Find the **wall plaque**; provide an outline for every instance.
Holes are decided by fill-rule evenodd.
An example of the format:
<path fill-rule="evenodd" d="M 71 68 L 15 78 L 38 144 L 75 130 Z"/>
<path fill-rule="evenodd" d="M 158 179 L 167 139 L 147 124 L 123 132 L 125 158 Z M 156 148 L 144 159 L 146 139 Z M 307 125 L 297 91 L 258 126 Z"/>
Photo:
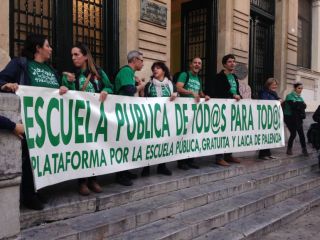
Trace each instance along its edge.
<path fill-rule="evenodd" d="M 140 17 L 142 21 L 143 20 L 165 27 L 167 26 L 167 7 L 163 6 L 159 4 L 154 3 L 148 0 L 141 0 L 141 13 Z"/>

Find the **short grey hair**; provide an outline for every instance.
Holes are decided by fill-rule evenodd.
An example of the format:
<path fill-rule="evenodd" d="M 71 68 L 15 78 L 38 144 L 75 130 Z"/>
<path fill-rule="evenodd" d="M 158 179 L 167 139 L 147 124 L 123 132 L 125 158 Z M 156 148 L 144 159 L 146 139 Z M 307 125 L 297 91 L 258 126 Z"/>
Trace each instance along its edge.
<path fill-rule="evenodd" d="M 138 58 L 139 56 L 143 56 L 143 53 L 140 52 L 136 50 L 134 50 L 130 51 L 127 55 L 127 58 L 128 62 L 132 62 L 132 61 L 134 58 Z"/>

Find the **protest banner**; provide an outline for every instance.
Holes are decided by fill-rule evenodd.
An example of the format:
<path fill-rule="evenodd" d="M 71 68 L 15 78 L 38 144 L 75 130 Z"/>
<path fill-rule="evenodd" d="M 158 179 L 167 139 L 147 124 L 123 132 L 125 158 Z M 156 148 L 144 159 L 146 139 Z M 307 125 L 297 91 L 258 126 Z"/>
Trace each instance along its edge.
<path fill-rule="evenodd" d="M 108 95 L 106 102 L 98 102 L 99 94 L 69 91 L 61 97 L 57 89 L 35 87 L 19 86 L 18 94 L 21 99 L 21 112 L 26 134 L 34 176 L 36 189 L 68 180 L 105 174 L 193 157 L 198 157 L 229 152 L 239 152 L 280 147 L 284 146 L 284 135 L 283 114 L 279 101 L 253 100 L 241 100 L 237 102 L 231 99 L 212 99 L 206 102 L 202 99 L 200 103 L 196 103 L 192 98 L 178 98 L 172 102 L 167 98 L 144 98 Z"/>

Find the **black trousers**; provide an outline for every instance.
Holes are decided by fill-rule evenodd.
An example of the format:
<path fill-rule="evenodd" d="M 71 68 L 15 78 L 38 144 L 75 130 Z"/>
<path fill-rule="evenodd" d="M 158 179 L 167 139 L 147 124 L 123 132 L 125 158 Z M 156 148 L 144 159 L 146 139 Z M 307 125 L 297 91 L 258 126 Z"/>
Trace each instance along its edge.
<path fill-rule="evenodd" d="M 269 156 L 271 156 L 271 150 L 269 149 L 263 149 L 259 151 L 259 158 Z"/>
<path fill-rule="evenodd" d="M 31 164 L 28 147 L 27 146 L 26 138 L 24 137 L 25 138 L 21 141 L 22 147 L 22 169 L 21 186 L 21 190 L 22 198 L 27 198 L 35 193 L 34 185 L 34 181 L 33 176 Z"/>
<path fill-rule="evenodd" d="M 285 114 L 284 119 L 284 120 L 290 132 L 290 136 L 288 142 L 288 148 L 291 149 L 292 149 L 294 139 L 295 139 L 297 133 L 298 133 L 300 141 L 301 146 L 302 148 L 306 148 L 306 144 L 305 137 L 303 129 L 303 121 L 298 119 L 298 121 L 295 117 L 291 116 L 286 116 Z"/>
<path fill-rule="evenodd" d="M 216 155 L 216 159 L 217 161 L 222 160 L 227 160 L 232 157 L 232 153 L 225 153 L 223 154 L 218 154 Z"/>

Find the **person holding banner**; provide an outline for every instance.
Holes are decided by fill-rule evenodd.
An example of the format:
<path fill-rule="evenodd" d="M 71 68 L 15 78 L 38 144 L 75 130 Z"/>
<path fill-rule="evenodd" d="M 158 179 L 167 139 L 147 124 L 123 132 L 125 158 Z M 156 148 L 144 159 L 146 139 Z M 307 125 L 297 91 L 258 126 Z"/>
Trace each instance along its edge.
<path fill-rule="evenodd" d="M 151 68 L 153 75 L 152 75 L 150 80 L 146 85 L 144 91 L 144 96 L 147 97 L 170 97 L 170 101 L 172 101 L 177 97 L 177 93 L 175 88 L 171 80 L 171 78 L 169 70 L 167 66 L 162 62 L 154 62 Z M 157 173 L 169 176 L 173 175 L 172 174 L 172 172 L 167 168 L 165 163 L 163 163 L 158 165 L 157 169 Z M 150 168 L 151 167 L 147 166 L 143 168 L 141 175 L 142 176 L 149 176 L 150 174 Z"/>
<path fill-rule="evenodd" d="M 286 96 L 284 107 L 284 120 L 290 132 L 290 136 L 288 141 L 287 152 L 288 155 L 292 155 L 293 142 L 296 136 L 297 131 L 298 132 L 303 155 L 308 156 L 308 150 L 307 152 L 305 137 L 303 129 L 303 121 L 306 117 L 305 111 L 306 105 L 301 95 L 303 88 L 302 83 L 297 83 L 293 85 L 295 89 L 291 93 Z"/>
<path fill-rule="evenodd" d="M 204 97 L 207 102 L 210 98 L 209 96 L 204 94 L 202 90 L 202 85 L 199 76 L 199 72 L 201 71 L 202 67 L 202 60 L 198 57 L 194 57 L 191 61 L 189 67 L 189 71 L 187 72 L 181 72 L 178 77 L 176 85 L 177 91 L 180 95 L 182 97 L 187 97 L 194 98 L 197 103 L 201 100 L 199 99 Z M 192 158 L 188 158 L 190 159 L 179 160 L 178 163 L 178 168 L 179 168 L 183 170 L 187 170 L 190 168 L 198 169 L 199 167 L 198 165 L 194 164 L 194 159 Z"/>
<path fill-rule="evenodd" d="M 143 67 L 143 54 L 136 50 L 134 50 L 129 52 L 127 56 L 128 64 L 120 68 L 118 72 L 115 77 L 115 93 L 118 95 L 130 96 L 134 96 L 143 90 L 145 86 L 144 82 L 135 77 L 135 72 L 140 71 Z M 129 170 L 116 173 L 116 182 L 122 185 L 126 186 L 130 186 L 133 184 L 132 179 L 137 178 L 137 175 L 132 173 Z"/>
<path fill-rule="evenodd" d="M 19 123 L 15 123 L 13 122 L 9 119 L 5 117 L 0 115 L 0 129 L 8 130 L 12 132 L 18 137 L 21 139 L 23 139 L 24 132 L 24 128 L 23 124 Z"/>
<path fill-rule="evenodd" d="M 222 59 L 222 64 L 224 69 L 219 72 L 216 76 L 216 80 L 215 89 L 213 89 L 213 97 L 216 98 L 230 99 L 234 99 L 238 101 L 242 98 L 239 91 L 239 84 L 237 76 L 234 73 L 234 69 L 236 64 L 235 61 L 235 56 L 232 54 L 227 54 Z M 240 160 L 232 156 L 232 153 L 227 153 L 221 154 L 216 155 L 216 164 L 223 166 L 229 166 L 231 165 L 227 162 L 240 163 Z"/>
<path fill-rule="evenodd" d="M 60 79 L 55 71 L 51 66 L 46 63 L 51 59 L 52 49 L 46 36 L 35 34 L 33 34 L 28 36 L 25 42 L 21 57 L 12 59 L 8 64 L 3 71 L 0 72 L 0 87 L 2 91 L 6 91 L 10 92 L 18 89 L 12 86 L 10 87 L 7 83 L 16 83 L 21 85 L 25 85 L 39 87 L 54 88 L 58 89 L 61 95 L 67 92 L 67 88 L 61 85 Z M 42 210 L 47 200 L 34 190 L 34 182 L 29 152 L 25 137 L 22 141 L 22 173 L 21 186 L 22 202 L 25 207 L 36 210 Z"/>
<path fill-rule="evenodd" d="M 78 43 L 71 49 L 72 60 L 75 67 L 75 74 L 71 73 L 65 72 L 62 80 L 64 86 L 71 90 L 83 91 L 88 92 L 96 93 L 100 93 L 99 101 L 104 101 L 109 93 L 113 93 L 113 87 L 104 71 L 94 63 L 94 60 L 90 51 L 88 47 L 82 43 Z M 98 182 L 96 176 L 88 178 L 83 178 L 79 179 L 79 194 L 86 196 L 90 194 L 90 190 L 96 193 L 101 193 L 102 189 Z"/>
<path fill-rule="evenodd" d="M 259 99 L 266 100 L 277 100 L 281 102 L 282 102 L 282 100 L 278 95 L 276 91 L 277 89 L 278 83 L 276 79 L 272 78 L 268 78 L 264 85 L 264 89 L 259 92 Z M 258 158 L 264 160 L 275 159 L 277 158 L 271 155 L 271 150 L 269 149 L 263 149 L 259 151 L 259 155 Z"/>

